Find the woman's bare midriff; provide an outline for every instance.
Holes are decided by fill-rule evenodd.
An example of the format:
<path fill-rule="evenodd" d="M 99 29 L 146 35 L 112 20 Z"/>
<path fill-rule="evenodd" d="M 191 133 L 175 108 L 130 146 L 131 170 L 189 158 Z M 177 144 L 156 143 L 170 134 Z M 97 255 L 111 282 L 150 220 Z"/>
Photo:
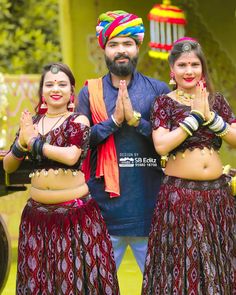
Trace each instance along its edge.
<path fill-rule="evenodd" d="M 31 198 L 38 202 L 46 204 L 53 204 L 65 202 L 75 199 L 83 197 L 88 195 L 89 191 L 88 187 L 85 181 L 84 174 L 80 171 L 74 172 L 74 173 L 70 170 L 66 171 L 62 169 L 55 170 L 51 169 L 47 171 L 42 170 L 31 178 L 31 182 L 30 193 Z"/>
<path fill-rule="evenodd" d="M 187 149 L 184 153 L 180 152 L 174 157 L 170 156 L 165 169 L 165 174 L 168 175 L 186 179 L 199 180 L 211 180 L 219 178 L 222 174 L 223 170 L 222 164 L 218 152 L 211 150 L 207 149 L 209 148 L 199 149 L 198 148 L 191 151 Z"/>

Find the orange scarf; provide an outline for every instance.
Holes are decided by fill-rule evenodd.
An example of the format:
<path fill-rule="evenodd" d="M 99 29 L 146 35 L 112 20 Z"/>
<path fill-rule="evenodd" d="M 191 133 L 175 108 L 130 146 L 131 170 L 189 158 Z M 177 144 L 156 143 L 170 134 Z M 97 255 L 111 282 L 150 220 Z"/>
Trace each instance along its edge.
<path fill-rule="evenodd" d="M 105 191 L 110 193 L 110 197 L 117 197 L 120 195 L 119 178 L 119 172 L 115 144 L 113 135 L 110 135 L 105 141 L 104 143 L 98 145 L 97 152 L 97 160 L 96 177 L 99 178 L 104 176 L 105 186 Z M 93 124 L 97 124 L 108 119 L 106 108 L 103 97 L 103 89 L 102 78 L 97 79 L 92 79 L 88 80 L 88 87 L 90 104 L 90 108 L 92 115 Z"/>

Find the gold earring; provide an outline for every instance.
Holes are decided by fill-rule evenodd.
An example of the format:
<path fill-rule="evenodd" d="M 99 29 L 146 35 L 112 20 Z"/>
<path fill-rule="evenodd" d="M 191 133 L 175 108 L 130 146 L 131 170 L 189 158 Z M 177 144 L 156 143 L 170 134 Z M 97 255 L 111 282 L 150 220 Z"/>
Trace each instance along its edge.
<path fill-rule="evenodd" d="M 73 112 L 75 108 L 74 99 L 74 95 L 71 95 L 70 99 L 70 103 L 68 105 L 68 109 L 69 109 Z"/>
<path fill-rule="evenodd" d="M 45 99 L 42 95 L 42 102 L 40 106 L 40 109 L 47 109 L 47 105 L 45 101 Z"/>
<path fill-rule="evenodd" d="M 169 85 L 176 85 L 176 82 L 174 78 L 174 74 L 172 71 L 170 74 L 170 78 Z"/>

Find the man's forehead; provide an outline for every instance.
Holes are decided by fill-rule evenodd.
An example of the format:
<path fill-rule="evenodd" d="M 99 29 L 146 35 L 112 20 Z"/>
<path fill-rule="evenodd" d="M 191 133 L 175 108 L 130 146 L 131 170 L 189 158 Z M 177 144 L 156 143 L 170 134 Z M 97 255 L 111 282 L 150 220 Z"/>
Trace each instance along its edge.
<path fill-rule="evenodd" d="M 120 37 L 115 37 L 111 39 L 107 42 L 107 44 L 112 43 L 122 43 L 129 42 L 136 43 L 134 39 L 130 37 L 122 36 Z"/>

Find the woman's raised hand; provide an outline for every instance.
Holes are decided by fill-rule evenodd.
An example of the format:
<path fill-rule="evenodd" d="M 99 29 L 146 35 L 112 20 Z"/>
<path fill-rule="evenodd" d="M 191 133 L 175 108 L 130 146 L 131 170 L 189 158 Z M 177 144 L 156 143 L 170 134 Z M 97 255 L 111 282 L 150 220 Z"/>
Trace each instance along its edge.
<path fill-rule="evenodd" d="M 30 112 L 28 110 L 24 110 L 21 115 L 20 120 L 20 129 L 19 138 L 21 145 L 26 146 L 29 141 L 32 137 L 36 137 L 38 135 L 38 131 L 37 126 L 33 124 L 32 116 Z"/>
<path fill-rule="evenodd" d="M 197 85 L 196 86 L 195 98 L 191 100 L 191 108 L 192 110 L 196 110 L 200 112 L 204 115 L 206 121 L 207 120 L 209 119 L 211 115 L 210 112 L 209 103 L 208 99 L 209 93 L 206 88 L 203 82 L 204 81 L 199 81 Z"/>

